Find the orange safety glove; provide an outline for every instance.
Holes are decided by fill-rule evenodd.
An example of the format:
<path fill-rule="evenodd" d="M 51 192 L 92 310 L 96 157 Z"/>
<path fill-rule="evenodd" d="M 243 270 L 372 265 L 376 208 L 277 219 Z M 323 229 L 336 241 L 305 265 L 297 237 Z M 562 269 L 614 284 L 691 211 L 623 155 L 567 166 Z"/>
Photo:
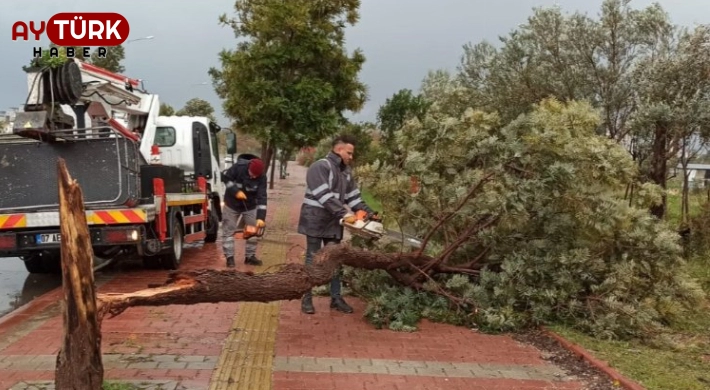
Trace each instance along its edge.
<path fill-rule="evenodd" d="M 242 200 L 242 201 L 247 199 L 247 198 L 246 194 L 242 191 L 238 191 L 235 196 L 237 200 Z"/>
<path fill-rule="evenodd" d="M 265 227 L 265 221 L 260 219 L 259 218 L 256 222 L 256 226 L 257 228 L 261 228 Z"/>

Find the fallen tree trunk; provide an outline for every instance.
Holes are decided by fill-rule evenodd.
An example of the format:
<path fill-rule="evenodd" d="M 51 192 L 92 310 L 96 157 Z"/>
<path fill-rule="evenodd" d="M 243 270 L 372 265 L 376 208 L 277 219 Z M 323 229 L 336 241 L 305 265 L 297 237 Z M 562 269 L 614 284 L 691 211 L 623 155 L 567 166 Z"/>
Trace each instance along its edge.
<path fill-rule="evenodd" d="M 99 321 L 107 316 L 113 317 L 133 306 L 158 306 L 175 304 L 184 305 L 204 303 L 233 302 L 266 302 L 299 299 L 308 291 L 315 287 L 327 284 L 341 265 L 370 270 L 385 270 L 399 283 L 418 289 L 423 288 L 423 284 L 416 279 L 420 274 L 453 273 L 475 273 L 475 269 L 450 267 L 442 264 L 436 265 L 426 273 L 422 269 L 426 266 L 430 266 L 437 259 L 415 253 L 397 253 L 391 254 L 357 249 L 346 243 L 326 246 L 314 255 L 314 263 L 308 266 L 300 264 L 284 264 L 275 272 L 257 274 L 232 270 L 214 270 L 208 269 L 188 271 L 172 271 L 164 284 L 129 293 L 112 293 L 98 294 L 99 307 L 98 311 Z M 440 289 L 434 292 L 448 298 L 455 304 L 468 303 Z"/>
<path fill-rule="evenodd" d="M 99 294 L 99 317 L 102 318 L 106 315 L 115 316 L 132 306 L 157 306 L 173 304 L 187 304 L 229 302 L 266 302 L 284 300 L 300 299 L 304 293 L 317 286 L 327 284 L 341 264 L 369 270 L 380 269 L 394 271 L 393 268 L 411 264 L 425 264 L 432 259 L 423 256 L 419 257 L 413 253 L 390 254 L 361 250 L 346 244 L 339 244 L 325 247 L 315 254 L 313 264 L 309 266 L 298 264 L 284 264 L 277 272 L 260 274 L 246 273 L 233 270 L 210 270 L 176 271 L 170 273 L 166 282 L 162 285 L 130 293 L 106 294 Z"/>
<path fill-rule="evenodd" d="M 101 359 L 101 341 L 100 320 L 97 310 L 96 295 L 93 274 L 93 255 L 89 232 L 86 220 L 81 189 L 68 173 L 64 160 L 60 159 L 58 165 L 59 211 L 60 215 L 62 284 L 64 295 L 64 302 L 62 314 L 64 334 L 62 345 L 57 358 L 55 376 L 55 387 L 60 390 L 98 390 L 102 388 L 104 371 Z"/>
<path fill-rule="evenodd" d="M 345 243 L 328 246 L 316 253 L 313 265 L 285 264 L 278 272 L 259 274 L 243 273 L 232 270 L 200 270 L 188 272 L 172 272 L 164 285 L 131 293 L 100 295 L 100 319 L 107 314 L 114 316 L 133 306 L 155 306 L 173 304 L 184 304 L 255 301 L 262 302 L 297 299 L 314 287 L 326 284 L 341 264 L 368 270 L 386 270 L 397 283 L 420 290 L 438 273 L 477 275 L 484 264 L 482 260 L 489 251 L 484 248 L 478 257 L 464 264 L 450 266 L 448 259 L 465 242 L 498 221 L 498 215 L 485 215 L 473 223 L 445 248 L 441 255 L 435 258 L 423 254 L 424 248 L 434 233 L 448 220 L 465 205 L 465 200 L 474 196 L 493 175 L 489 174 L 471 188 L 468 194 L 452 213 L 443 217 L 426 237 L 421 248 L 415 252 L 387 253 L 357 249 Z M 445 297 L 458 306 L 472 303 L 450 293 L 439 285 L 433 292 Z"/>

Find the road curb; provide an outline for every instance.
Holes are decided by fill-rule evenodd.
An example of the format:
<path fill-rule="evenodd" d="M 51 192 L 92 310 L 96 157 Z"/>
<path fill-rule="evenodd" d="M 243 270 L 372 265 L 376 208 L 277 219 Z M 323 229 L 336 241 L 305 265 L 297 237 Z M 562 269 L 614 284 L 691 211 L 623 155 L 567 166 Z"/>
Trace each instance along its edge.
<path fill-rule="evenodd" d="M 0 334 L 4 333 L 21 323 L 27 319 L 33 317 L 61 299 L 62 291 L 61 286 L 54 289 L 49 291 L 48 291 L 25 304 L 12 311 L 0 318 Z"/>
<path fill-rule="evenodd" d="M 593 356 L 589 351 L 556 333 L 544 327 L 541 327 L 542 332 L 557 341 L 566 349 L 579 356 L 593 366 L 603 372 L 622 387 L 628 390 L 646 390 L 644 387 L 632 380 L 624 376 L 610 366 L 607 362 L 600 360 Z"/>
<path fill-rule="evenodd" d="M 36 297 L 30 301 L 6 314 L 0 318 L 0 334 L 3 334 L 24 321 L 35 316 L 55 304 L 63 300 L 63 288 L 61 284 L 59 286 Z M 99 281 L 95 279 L 96 292 L 98 293 L 98 288 L 104 284 L 112 280 L 116 275 L 113 275 L 104 280 Z"/>

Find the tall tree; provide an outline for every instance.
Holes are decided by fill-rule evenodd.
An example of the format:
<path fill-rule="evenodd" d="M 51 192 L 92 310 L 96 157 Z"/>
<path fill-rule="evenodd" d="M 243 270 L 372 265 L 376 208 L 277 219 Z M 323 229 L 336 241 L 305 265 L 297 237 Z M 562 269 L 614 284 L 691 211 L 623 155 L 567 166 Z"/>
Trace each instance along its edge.
<path fill-rule="evenodd" d="M 117 73 L 121 73 L 125 71 L 125 67 L 121 63 L 125 58 L 125 53 L 124 48 L 121 44 L 117 46 L 109 47 L 108 46 L 106 56 L 102 58 L 98 56 L 98 50 L 96 50 L 91 54 L 90 61 L 92 64 L 113 72 Z"/>
<path fill-rule="evenodd" d="M 466 46 L 459 76 L 461 81 L 469 90 L 466 94 L 477 107 L 498 112 L 506 123 L 530 111 L 535 103 L 547 97 L 554 97 L 563 101 L 586 100 L 602 111 L 602 120 L 597 131 L 622 144 L 628 149 L 639 166 L 649 165 L 647 161 L 666 161 L 670 151 L 663 132 L 649 134 L 647 130 L 632 125 L 634 116 L 639 114 L 640 99 L 645 99 L 638 90 L 637 68 L 649 58 L 657 58 L 676 30 L 661 6 L 653 5 L 643 9 L 630 8 L 630 0 L 604 0 L 597 19 L 578 13 L 569 16 L 563 15 L 559 8 L 536 8 L 527 22 L 502 39 L 500 50 L 485 42 Z M 646 171 L 645 178 L 665 188 L 665 164 L 653 163 L 655 172 Z M 655 209 L 654 213 L 662 217 L 661 209 Z M 634 196 L 632 187 L 628 193 Z M 656 148 L 646 147 L 655 144 Z"/>
<path fill-rule="evenodd" d="M 263 144 L 262 157 L 269 162 L 275 149 L 283 145 L 295 148 L 316 144 L 321 139 L 336 132 L 345 121 L 344 111 L 360 111 L 367 97 L 365 85 L 359 81 L 358 74 L 365 60 L 360 49 L 348 55 L 344 41 L 346 25 L 354 25 L 359 19 L 360 0 L 237 0 L 235 4 L 236 16 L 232 18 L 222 15 L 219 23 L 231 27 L 240 41 L 235 50 L 224 50 L 220 53 L 221 69 L 213 68 L 209 70 L 216 92 L 224 101 L 223 105 L 226 115 L 233 119 L 237 127 L 261 140 Z"/>
<path fill-rule="evenodd" d="M 379 108 L 377 116 L 379 127 L 382 132 L 382 145 L 388 153 L 396 152 L 396 143 L 395 132 L 401 128 L 406 120 L 415 117 L 422 121 L 430 104 L 423 96 L 414 94 L 410 89 L 402 89 L 386 100 L 384 104 Z"/>
<path fill-rule="evenodd" d="M 211 104 L 207 101 L 203 99 L 199 98 L 192 98 L 185 103 L 184 107 L 177 111 L 174 115 L 183 116 L 201 116 L 208 117 L 211 121 L 216 121 L 214 114 L 214 109 Z"/>
<path fill-rule="evenodd" d="M 643 137 L 645 146 L 650 149 L 650 161 L 642 167 L 647 176 L 654 182 L 666 187 L 669 161 L 675 161 L 679 156 L 685 172 L 689 161 L 700 152 L 700 148 L 710 137 L 710 26 L 699 26 L 691 31 L 680 30 L 673 40 L 666 41 L 655 56 L 646 58 L 636 69 L 637 81 L 636 85 L 638 110 L 634 117 L 633 126 L 638 137 Z M 682 211 L 682 223 L 687 223 L 688 205 L 688 179 L 684 171 Z M 662 219 L 666 211 L 665 195 L 664 202 L 652 208 L 653 214 Z"/>
<path fill-rule="evenodd" d="M 171 116 L 175 115 L 175 109 L 170 105 L 166 103 L 161 103 L 159 111 L 159 115 L 164 116 Z"/>

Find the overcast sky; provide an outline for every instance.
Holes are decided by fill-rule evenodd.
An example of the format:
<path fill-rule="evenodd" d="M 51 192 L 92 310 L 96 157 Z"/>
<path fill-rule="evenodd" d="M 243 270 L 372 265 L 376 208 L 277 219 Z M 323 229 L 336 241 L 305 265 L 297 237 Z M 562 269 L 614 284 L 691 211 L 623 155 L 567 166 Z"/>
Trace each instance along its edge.
<path fill-rule="evenodd" d="M 131 27 L 130 40 L 153 35 L 154 39 L 126 43 L 126 76 L 144 79 L 146 88 L 177 109 L 194 96 L 211 102 L 223 127 L 230 123 L 223 115 L 220 100 L 214 92 L 206 71 L 212 66 L 219 66 L 218 53 L 222 48 L 234 48 L 236 40 L 230 28 L 218 26 L 217 19 L 221 13 L 232 13 L 234 0 L 125 0 L 118 2 L 87 0 L 34 0 L 31 5 L 25 0 L 3 0 L 0 20 L 6 39 L 0 40 L 0 80 L 0 111 L 23 104 L 27 93 L 26 77 L 20 68 L 29 62 L 35 42 L 11 41 L 11 25 L 18 20 L 47 20 L 57 12 L 118 12 L 126 17 Z M 602 0 L 499 0 L 495 1 L 473 0 L 362 0 L 360 23 L 349 29 L 346 37 L 348 49 L 361 48 L 367 59 L 360 77 L 369 86 L 369 100 L 362 111 L 351 117 L 355 120 L 374 120 L 379 107 L 390 95 L 403 88 L 417 89 L 428 70 L 444 68 L 454 70 L 459 62 L 463 44 L 485 40 L 496 41 L 498 36 L 507 34 L 530 15 L 532 7 L 558 4 L 566 11 L 582 11 L 596 16 Z M 675 24 L 688 25 L 710 22 L 710 0 L 659 0 Z M 651 0 L 633 0 L 632 5 L 637 8 L 652 4 Z M 46 47 L 49 41 L 43 41 L 41 46 Z"/>

